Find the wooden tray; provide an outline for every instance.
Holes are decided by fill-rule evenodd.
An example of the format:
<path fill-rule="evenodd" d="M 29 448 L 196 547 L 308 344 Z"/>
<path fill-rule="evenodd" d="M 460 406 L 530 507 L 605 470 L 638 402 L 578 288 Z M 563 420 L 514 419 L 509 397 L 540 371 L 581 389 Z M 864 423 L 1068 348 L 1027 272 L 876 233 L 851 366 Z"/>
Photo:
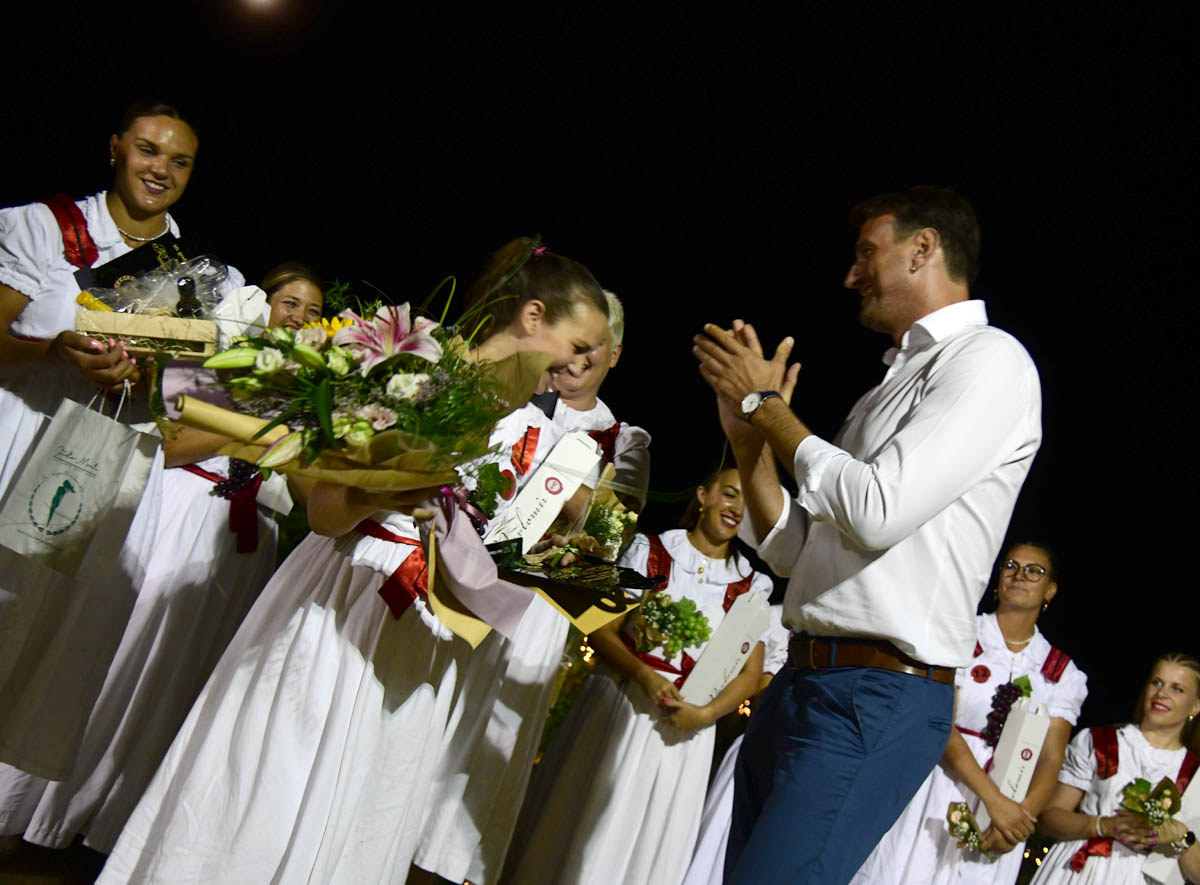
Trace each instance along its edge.
<path fill-rule="evenodd" d="M 218 335 L 217 322 L 208 320 L 126 313 L 82 309 L 77 312 L 76 331 L 90 335 L 125 339 L 131 352 L 147 354 L 155 350 L 148 342 L 161 342 L 162 346 L 170 348 L 179 359 L 202 359 L 215 354 Z"/>

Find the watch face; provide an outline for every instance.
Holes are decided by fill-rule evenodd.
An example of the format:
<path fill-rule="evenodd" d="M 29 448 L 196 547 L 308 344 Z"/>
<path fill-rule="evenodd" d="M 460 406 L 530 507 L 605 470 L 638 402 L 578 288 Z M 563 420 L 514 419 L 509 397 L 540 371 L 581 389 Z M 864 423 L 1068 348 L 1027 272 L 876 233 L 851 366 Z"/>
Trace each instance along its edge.
<path fill-rule="evenodd" d="M 760 393 L 756 392 L 752 392 L 744 397 L 741 403 L 741 409 L 744 416 L 748 416 L 754 412 L 761 403 L 762 397 Z"/>
<path fill-rule="evenodd" d="M 1189 847 L 1195 844 L 1196 840 L 1196 835 L 1190 830 L 1185 833 L 1184 840 Z"/>

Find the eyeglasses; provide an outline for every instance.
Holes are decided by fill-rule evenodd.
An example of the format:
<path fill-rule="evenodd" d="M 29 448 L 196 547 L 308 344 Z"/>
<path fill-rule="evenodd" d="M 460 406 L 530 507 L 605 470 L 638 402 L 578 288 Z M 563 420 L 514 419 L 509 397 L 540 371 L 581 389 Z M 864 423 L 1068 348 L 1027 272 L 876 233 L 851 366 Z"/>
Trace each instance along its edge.
<path fill-rule="evenodd" d="M 1014 560 L 1009 559 L 1000 567 L 1001 574 L 1008 575 L 1014 575 L 1018 571 L 1023 571 L 1027 579 L 1031 581 L 1037 581 L 1044 577 L 1048 572 L 1045 566 L 1035 563 L 1022 564 Z"/>

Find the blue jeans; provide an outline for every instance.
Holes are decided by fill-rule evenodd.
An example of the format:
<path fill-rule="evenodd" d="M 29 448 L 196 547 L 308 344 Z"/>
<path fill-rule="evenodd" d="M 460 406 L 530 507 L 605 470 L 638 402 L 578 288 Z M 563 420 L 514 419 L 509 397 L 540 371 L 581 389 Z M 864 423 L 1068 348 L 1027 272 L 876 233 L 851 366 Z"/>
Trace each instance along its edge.
<path fill-rule="evenodd" d="M 953 687 L 916 676 L 880 669 L 855 667 L 799 670 L 786 665 L 771 683 L 752 716 L 736 764 L 733 818 L 725 862 L 726 885 L 786 885 L 847 883 L 899 815 L 944 752 L 953 717 Z"/>

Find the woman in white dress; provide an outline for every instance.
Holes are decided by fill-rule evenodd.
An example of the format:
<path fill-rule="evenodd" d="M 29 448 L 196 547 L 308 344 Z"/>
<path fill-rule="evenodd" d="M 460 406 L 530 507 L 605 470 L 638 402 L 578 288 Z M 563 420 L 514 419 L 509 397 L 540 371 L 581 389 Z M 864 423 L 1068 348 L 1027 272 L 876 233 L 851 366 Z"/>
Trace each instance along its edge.
<path fill-rule="evenodd" d="M 198 144 L 195 133 L 174 108 L 154 102 L 132 106 L 108 142 L 115 177 L 111 189 L 75 202 L 65 197 L 0 211 L 0 497 L 8 490 L 46 425 L 64 399 L 87 403 L 97 390 L 137 379 L 138 369 L 120 341 L 101 341 L 74 332 L 79 287 L 73 274 L 82 266 L 104 264 L 168 233 L 178 235 L 179 229 L 168 212 L 188 186 Z M 100 551 L 80 566 L 77 579 L 64 577 L 2 547 L 0 553 L 0 760 L 40 777 L 62 779 L 70 776 L 87 720 L 127 622 L 148 556 L 161 496 L 161 454 L 157 456 L 142 501 L 120 552 Z M 23 830 L 7 821 L 14 801 L 0 790 L 0 835 Z M 150 417 L 143 403 L 127 405 L 121 420 L 144 421 Z M 230 288 L 241 281 L 231 274 Z"/>
<path fill-rule="evenodd" d="M 461 708 L 449 746 L 433 778 L 432 797 L 414 863 L 416 867 L 455 882 L 493 883 L 499 876 L 532 769 L 562 656 L 570 623 L 540 596 L 534 598 L 511 642 L 498 634 L 490 635 L 470 661 L 456 708 Z M 624 309 L 616 295 L 605 291 L 609 312 L 609 334 L 591 350 L 578 356 L 554 377 L 553 387 L 559 396 L 551 417 L 556 432 L 587 431 L 604 449 L 602 463 L 613 462 L 624 499 L 631 508 L 641 511 L 649 481 L 649 435 L 642 429 L 616 420 L 597 392 L 622 353 Z M 588 479 L 576 494 L 575 507 L 585 506 L 596 476 Z M 550 451 L 545 439 L 538 444 L 541 454 Z"/>
<path fill-rule="evenodd" d="M 286 511 L 292 505 L 284 475 L 276 473 L 260 485 L 256 471 L 241 469 L 245 491 L 233 501 L 214 492 L 214 482 L 230 478 L 230 457 L 211 454 L 228 442 L 226 438 L 182 427 L 177 436 L 164 442 L 163 506 L 146 569 L 130 619 L 89 720 L 73 774 L 67 781 L 51 782 L 12 769 L 0 770 L 0 786 L 14 806 L 28 809 L 23 831 L 25 841 L 51 848 L 67 848 L 78 833 L 90 848 L 108 853 L 224 649 L 275 568 L 277 525 L 266 506 L 255 504 L 255 497 Z M 261 326 L 299 329 L 305 322 L 320 318 L 323 302 L 321 280 L 311 269 L 292 261 L 267 272 L 262 290 L 250 286 L 232 294 L 247 301 L 239 334 L 258 334 Z M 234 532 L 234 507 L 244 510 L 242 532 Z M 22 823 L 13 813 L 9 826 Z"/>
<path fill-rule="evenodd" d="M 724 860 L 732 818 L 735 767 L 743 736 L 739 734 L 729 747 L 709 787 L 705 800 L 694 854 L 684 879 L 684 885 L 722 885 Z M 765 647 L 762 677 L 754 693 L 754 698 L 761 694 L 773 677 L 787 662 L 790 632 L 782 623 L 782 605 L 772 605 L 770 625 L 764 639 Z"/>
<path fill-rule="evenodd" d="M 608 883 L 678 885 L 682 880 L 695 844 L 713 750 L 713 723 L 753 693 L 761 674 L 764 647 L 758 642 L 742 671 L 706 706 L 684 703 L 674 677 L 698 657 L 704 646 L 689 647 L 664 659 L 636 655 L 625 646 L 619 619 L 590 637 L 601 664 L 584 686 L 534 774 L 514 837 L 503 880 L 514 883 Z M 668 574 L 665 590 L 673 599 L 690 598 L 715 631 L 735 596 L 746 591 L 769 598 L 771 579 L 755 572 L 730 547 L 744 513 L 740 483 L 736 470 L 722 470 L 695 493 L 700 513 L 692 528 L 664 533 L 661 537 L 637 535 L 622 563 L 648 574 Z"/>
<path fill-rule="evenodd" d="M 1200 760 L 1185 747 L 1195 732 L 1195 717 L 1200 714 L 1200 662 L 1188 655 L 1167 653 L 1156 660 L 1137 705 L 1133 724 L 1099 727 L 1080 732 L 1071 742 L 1054 792 L 1039 817 L 1038 831 L 1059 840 L 1045 857 L 1032 881 L 1033 885 L 1127 885 L 1153 882 L 1141 870 L 1151 853 L 1175 858 L 1184 880 L 1200 881 L 1200 848 L 1185 822 L 1173 819 L 1154 826 L 1121 808 L 1123 788 L 1137 778 L 1145 778 L 1152 786 L 1168 776 L 1187 794 Z"/>
<path fill-rule="evenodd" d="M 861 868 L 853 881 L 858 885 L 885 883 L 991 883 L 1006 885 L 1016 880 L 1023 855 L 1024 840 L 1031 834 L 1036 817 L 1054 789 L 1069 737 L 1087 693 L 1085 676 L 1066 655 L 1050 645 L 1036 627 L 1037 618 L 1058 592 L 1054 560 L 1047 547 L 1021 542 L 1006 551 L 997 577 L 997 612 L 979 616 L 979 637 L 973 664 L 956 672 L 956 722 L 942 761 L 935 767 L 899 818 Z M 1024 677 L 1029 680 L 1032 698 L 1042 703 L 1052 720 L 1026 796 L 1019 804 L 1002 795 L 988 773 L 999 730 L 988 725 L 998 689 Z M 985 809 L 991 821 L 984 834 L 984 843 L 992 857 L 959 848 L 945 821 L 950 802 L 966 801 L 977 816 Z"/>
<path fill-rule="evenodd" d="M 390 576 L 402 576 L 418 535 L 411 519 L 389 507 L 386 499 L 346 487 L 317 483 L 307 503 L 313 533 L 301 543 L 269 583 L 221 659 L 114 849 L 99 882 L 348 883 L 404 882 L 409 868 L 432 772 L 443 750 L 444 731 L 469 646 L 441 626 L 421 597 L 395 617 L 379 591 Z M 607 325 L 603 295 L 584 267 L 545 251 L 530 260 L 506 285 L 513 297 L 496 303 L 494 332 L 476 348 L 479 359 L 498 360 L 518 350 L 546 350 L 561 367 Z M 527 251 L 525 240 L 498 256 L 501 272 Z"/>

